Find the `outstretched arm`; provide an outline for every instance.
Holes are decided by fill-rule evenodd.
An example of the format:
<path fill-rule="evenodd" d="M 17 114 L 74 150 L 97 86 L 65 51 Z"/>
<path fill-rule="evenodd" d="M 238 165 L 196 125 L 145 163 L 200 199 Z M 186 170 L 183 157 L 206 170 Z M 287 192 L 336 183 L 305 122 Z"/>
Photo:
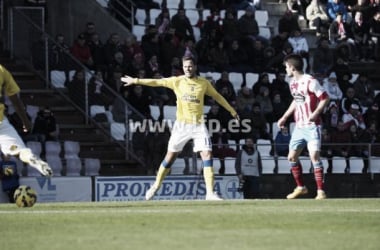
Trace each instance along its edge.
<path fill-rule="evenodd" d="M 121 77 L 121 81 L 125 83 L 123 86 L 130 86 L 134 84 L 139 84 L 154 87 L 162 87 L 173 88 L 173 85 L 175 77 L 158 79 L 150 79 L 134 78 L 127 75 L 123 75 L 125 76 Z"/>

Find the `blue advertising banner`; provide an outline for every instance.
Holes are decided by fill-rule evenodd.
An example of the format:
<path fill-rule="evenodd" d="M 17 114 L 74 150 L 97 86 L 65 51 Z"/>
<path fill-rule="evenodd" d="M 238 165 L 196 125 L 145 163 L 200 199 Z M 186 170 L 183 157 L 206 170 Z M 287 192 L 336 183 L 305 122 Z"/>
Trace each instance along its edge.
<path fill-rule="evenodd" d="M 145 200 L 145 193 L 154 181 L 156 177 L 150 176 L 135 176 L 129 177 L 95 177 L 95 201 L 122 201 Z M 167 176 L 164 181 L 161 187 L 154 198 L 156 200 L 185 200 L 204 199 L 206 194 L 205 186 L 203 176 Z M 214 190 L 225 199 L 243 199 L 242 194 L 237 191 L 239 183 L 237 176 L 215 176 L 215 185 Z"/>

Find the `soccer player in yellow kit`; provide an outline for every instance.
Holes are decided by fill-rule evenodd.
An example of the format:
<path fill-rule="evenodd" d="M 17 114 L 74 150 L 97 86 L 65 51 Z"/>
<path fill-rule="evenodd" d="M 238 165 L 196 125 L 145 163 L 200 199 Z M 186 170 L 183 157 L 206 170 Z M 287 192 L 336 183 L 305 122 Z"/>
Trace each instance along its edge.
<path fill-rule="evenodd" d="M 5 105 L 1 102 L 0 103 L 0 147 L 3 154 L 7 156 L 11 155 L 18 156 L 20 160 L 32 167 L 36 168 L 43 176 L 51 176 L 53 173 L 49 165 L 37 157 L 30 149 L 26 147 L 23 141 L 15 129 L 4 114 Z M 22 121 L 23 125 L 25 131 L 30 131 L 32 127 L 32 123 L 28 118 L 23 104 L 18 96 L 20 89 L 9 71 L 0 64 L 0 100 L 3 94 L 9 98 L 15 110 Z"/>
<path fill-rule="evenodd" d="M 206 186 L 206 200 L 221 200 L 220 196 L 214 193 L 214 177 L 212 163 L 212 147 L 210 137 L 207 129 L 204 123 L 203 115 L 204 99 L 205 95 L 211 96 L 222 106 L 231 113 L 235 119 L 239 119 L 237 113 L 221 95 L 216 90 L 210 82 L 204 78 L 196 75 L 197 67 L 193 58 L 184 56 L 182 60 L 184 75 L 180 76 L 160 79 L 140 79 L 127 76 L 122 77 L 121 80 L 125 82 L 124 86 L 128 86 L 134 84 L 140 84 L 153 87 L 166 87 L 173 90 L 177 99 L 177 104 L 176 121 L 173 127 L 170 139 L 169 140 L 167 153 L 158 170 L 155 182 L 146 193 L 145 198 L 148 200 L 152 199 L 160 187 L 172 164 L 187 142 L 193 138 L 195 152 L 200 152 L 204 168 L 203 172 Z"/>

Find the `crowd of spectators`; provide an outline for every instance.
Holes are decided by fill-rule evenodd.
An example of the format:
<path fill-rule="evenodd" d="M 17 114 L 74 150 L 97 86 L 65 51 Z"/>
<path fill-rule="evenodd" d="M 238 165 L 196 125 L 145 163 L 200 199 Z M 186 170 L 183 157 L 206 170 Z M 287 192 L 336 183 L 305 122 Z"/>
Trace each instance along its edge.
<path fill-rule="evenodd" d="M 65 63 L 68 51 L 90 69 L 96 71 L 96 77 L 90 81 L 93 86 L 90 90 L 90 104 L 98 104 L 96 96 L 101 95 L 105 106 L 113 105 L 114 120 L 123 122 L 125 111 L 120 103 L 104 97 L 107 93 L 97 82 L 101 79 L 112 88 L 117 91 L 134 107 L 148 119 L 153 119 L 149 105 L 158 105 L 162 113 L 164 105 L 175 105 L 175 97 L 171 91 L 167 89 L 134 86 L 124 89 L 119 80 L 121 75 L 126 74 L 142 78 L 155 78 L 168 77 L 182 74 L 181 56 L 190 55 L 197 59 L 199 72 L 221 72 L 220 79 L 210 79 L 215 84 L 215 88 L 236 108 L 241 118 L 250 120 L 251 131 L 228 132 L 228 115 L 211 100 L 206 99 L 204 104 L 212 107 L 208 116 L 218 120 L 227 131 L 225 135 L 218 132 L 212 135 L 215 145 L 232 138 L 237 143 L 247 136 L 273 140 L 271 125 L 281 116 L 292 99 L 286 82 L 283 59 L 287 54 L 296 53 L 301 55 L 305 62 L 305 71 L 315 75 L 327 91 L 332 101 L 324 116 L 324 132 L 325 142 L 337 143 L 344 141 L 346 147 L 354 142 L 380 143 L 380 136 L 378 132 L 380 119 L 379 114 L 380 96 L 375 94 L 371 80 L 365 74 L 361 74 L 356 81 L 350 81 L 353 76 L 348 66 L 350 61 L 379 61 L 378 38 L 380 34 L 380 17 L 379 0 L 370 1 L 366 0 L 351 1 L 335 0 L 313 0 L 309 1 L 288 1 L 289 8 L 278 21 L 278 33 L 269 39 L 260 36 L 254 10 L 261 7 L 249 1 L 231 1 L 236 2 L 248 2 L 248 5 L 226 4 L 230 1 L 203 1 L 203 6 L 211 9 L 210 14 L 198 22 L 194 28 L 191 24 L 184 8 L 179 7 L 177 14 L 170 16 L 169 10 L 163 7 L 161 14 L 156 17 L 154 25 L 147 25 L 145 34 L 139 42 L 133 34 L 122 41 L 118 33 L 112 33 L 106 41 L 101 41 L 94 22 L 88 22 L 84 31 L 80 34 L 71 46 L 66 43 L 62 34 L 56 35 L 56 41 L 59 46 L 53 46 L 54 60 L 50 61 L 52 69 L 66 70 Z M 325 146 L 324 156 L 340 155 L 347 156 L 368 156 L 369 152 L 365 147 L 351 146 L 345 150 Z M 254 72 L 260 75 L 256 83 L 249 83 L 245 78 L 239 89 L 234 88 L 229 78 L 229 72 Z M 309 45 L 298 22 L 300 15 L 306 20 L 310 28 L 315 30 L 318 37 L 318 46 L 312 54 Z M 201 38 L 196 40 L 193 29 L 200 28 Z M 379 149 L 372 147 L 371 155 L 380 155 Z M 237 10 L 245 9 L 244 14 L 238 19 Z M 268 73 L 274 73 L 276 77 L 273 81 L 269 80 Z M 220 12 L 225 9 L 225 18 L 221 17 Z M 281 135 L 287 135 L 288 131 L 280 131 Z M 228 148 L 220 148 L 224 152 L 230 152 Z M 343 140 L 340 132 L 346 134 Z M 141 118 L 131 116 L 136 120 Z"/>

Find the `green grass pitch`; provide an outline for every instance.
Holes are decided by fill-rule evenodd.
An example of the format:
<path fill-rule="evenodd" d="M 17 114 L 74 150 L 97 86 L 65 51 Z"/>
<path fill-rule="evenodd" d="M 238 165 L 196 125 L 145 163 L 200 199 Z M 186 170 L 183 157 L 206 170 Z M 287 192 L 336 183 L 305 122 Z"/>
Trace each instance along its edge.
<path fill-rule="evenodd" d="M 285 249 L 332 249 L 336 250 L 345 249 L 380 249 L 380 199 L 329 199 L 318 201 L 311 199 L 287 200 L 276 199 L 268 200 L 182 201 L 174 201 L 75 203 L 37 203 L 31 208 L 19 208 L 12 204 L 0 204 L 0 250 L 26 249 L 51 250 L 55 249 L 74 250 L 116 250 L 121 249 L 146 250 L 150 249 L 165 250 L 208 249 L 206 250 Z"/>

